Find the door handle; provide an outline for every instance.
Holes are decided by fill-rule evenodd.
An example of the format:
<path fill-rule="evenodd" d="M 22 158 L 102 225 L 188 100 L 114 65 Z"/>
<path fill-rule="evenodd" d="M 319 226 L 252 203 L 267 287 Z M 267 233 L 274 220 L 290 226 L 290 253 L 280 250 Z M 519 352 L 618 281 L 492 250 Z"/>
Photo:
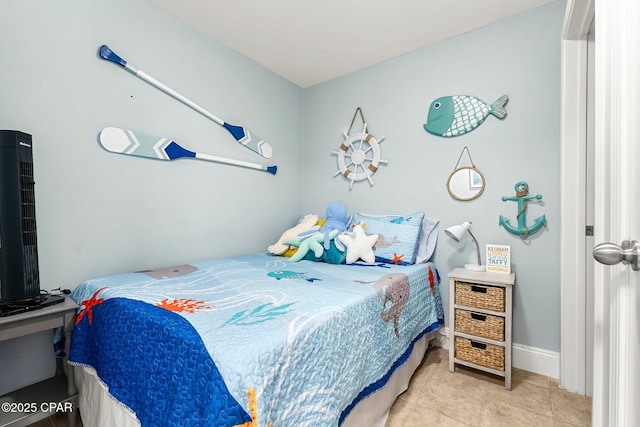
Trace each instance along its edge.
<path fill-rule="evenodd" d="M 621 246 L 611 243 L 602 243 L 596 246 L 593 251 L 594 258 L 600 263 L 608 265 L 614 265 L 621 262 L 631 265 L 634 271 L 640 270 L 639 254 L 640 248 L 640 243 L 636 241 L 632 241 L 624 240 Z"/>

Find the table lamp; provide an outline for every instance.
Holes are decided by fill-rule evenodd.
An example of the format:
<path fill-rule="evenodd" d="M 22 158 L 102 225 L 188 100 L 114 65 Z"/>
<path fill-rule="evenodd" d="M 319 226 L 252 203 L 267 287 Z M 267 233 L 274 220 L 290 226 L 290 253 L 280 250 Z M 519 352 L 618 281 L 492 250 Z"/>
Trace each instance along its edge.
<path fill-rule="evenodd" d="M 477 240 L 471 231 L 470 232 L 471 223 L 466 221 L 459 225 L 455 225 L 448 227 L 445 231 L 446 234 L 457 242 L 461 242 L 460 241 L 467 231 L 473 239 L 475 243 L 477 252 L 477 264 L 465 264 L 464 269 L 472 271 L 485 271 L 485 266 L 481 264 L 481 259 L 479 245 Z"/>

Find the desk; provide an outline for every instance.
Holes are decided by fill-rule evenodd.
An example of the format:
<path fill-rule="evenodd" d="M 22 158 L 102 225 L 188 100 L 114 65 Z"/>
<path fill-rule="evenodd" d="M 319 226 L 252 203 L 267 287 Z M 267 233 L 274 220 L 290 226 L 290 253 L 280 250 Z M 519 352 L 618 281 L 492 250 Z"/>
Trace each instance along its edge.
<path fill-rule="evenodd" d="M 0 427 L 19 427 L 26 426 L 48 417 L 58 412 L 68 412 L 70 427 L 75 427 L 77 391 L 73 379 L 73 370 L 69 367 L 66 378 L 60 368 L 54 377 L 0 396 L 0 405 L 5 404 L 0 411 Z M 67 297 L 64 302 L 40 309 L 35 310 L 0 318 L 0 341 L 6 340 L 63 326 L 65 337 L 65 356 L 63 369 L 67 368 L 66 363 L 78 305 L 71 299 Z M 14 410 L 21 406 L 25 411 L 19 413 Z M 6 403 L 16 403 L 12 407 Z M 6 405 L 10 410 L 4 410 Z"/>

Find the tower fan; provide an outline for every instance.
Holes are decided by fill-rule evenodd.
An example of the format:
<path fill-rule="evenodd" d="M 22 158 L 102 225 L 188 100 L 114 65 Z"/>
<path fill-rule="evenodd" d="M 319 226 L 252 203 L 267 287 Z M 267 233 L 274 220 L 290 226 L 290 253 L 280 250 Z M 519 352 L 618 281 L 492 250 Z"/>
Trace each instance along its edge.
<path fill-rule="evenodd" d="M 0 315 L 12 314 L 62 301 L 64 299 L 42 296 L 40 292 L 35 203 L 35 188 L 31 135 L 22 132 L 9 130 L 0 130 Z"/>

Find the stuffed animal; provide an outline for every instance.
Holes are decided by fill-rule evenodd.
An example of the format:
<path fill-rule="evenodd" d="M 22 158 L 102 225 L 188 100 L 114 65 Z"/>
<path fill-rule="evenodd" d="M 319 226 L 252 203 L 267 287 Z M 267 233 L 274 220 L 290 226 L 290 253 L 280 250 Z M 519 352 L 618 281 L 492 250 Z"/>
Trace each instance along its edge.
<path fill-rule="evenodd" d="M 307 214 L 295 226 L 285 231 L 276 243 L 268 247 L 268 252 L 275 255 L 282 255 L 291 247 L 283 242 L 288 239 L 294 239 L 301 233 L 307 231 L 312 230 L 318 221 L 318 216 L 314 214 Z"/>
<path fill-rule="evenodd" d="M 325 250 L 329 249 L 331 240 L 329 236 L 335 229 L 340 233 L 346 231 L 348 222 L 346 205 L 340 201 L 334 201 L 326 208 L 326 220 L 324 224 L 320 229 L 320 232 L 324 234 L 324 246 Z M 338 249 L 342 249 L 339 246 Z"/>
<path fill-rule="evenodd" d="M 343 233 L 339 235 L 336 240 L 340 240 L 346 247 L 346 264 L 352 264 L 361 258 L 365 263 L 372 264 L 375 262 L 375 255 L 373 249 L 373 247 L 378 239 L 378 234 L 366 235 L 364 231 L 363 223 L 361 222 L 360 224 L 353 226 L 353 233 Z"/>
<path fill-rule="evenodd" d="M 325 222 L 319 230 L 319 232 L 323 234 L 323 246 L 325 250 L 329 250 L 332 239 L 330 236 L 335 229 L 340 233 L 346 231 L 348 222 L 346 205 L 340 201 L 335 201 L 330 203 L 326 210 L 326 218 Z M 315 233 L 315 231 L 308 231 L 300 234 L 298 237 L 306 237 Z M 340 251 L 345 251 L 339 240 L 335 240 L 336 246 Z"/>
<path fill-rule="evenodd" d="M 308 236 L 302 237 L 298 237 L 294 239 L 286 239 L 284 243 L 299 247 L 298 249 L 290 258 L 290 262 L 296 262 L 305 258 L 305 256 L 312 251 L 316 259 L 320 259 L 325 251 L 322 244 L 324 240 L 324 234 L 318 232 Z M 329 235 L 330 239 L 334 239 L 338 234 L 337 230 L 333 230 Z"/>

